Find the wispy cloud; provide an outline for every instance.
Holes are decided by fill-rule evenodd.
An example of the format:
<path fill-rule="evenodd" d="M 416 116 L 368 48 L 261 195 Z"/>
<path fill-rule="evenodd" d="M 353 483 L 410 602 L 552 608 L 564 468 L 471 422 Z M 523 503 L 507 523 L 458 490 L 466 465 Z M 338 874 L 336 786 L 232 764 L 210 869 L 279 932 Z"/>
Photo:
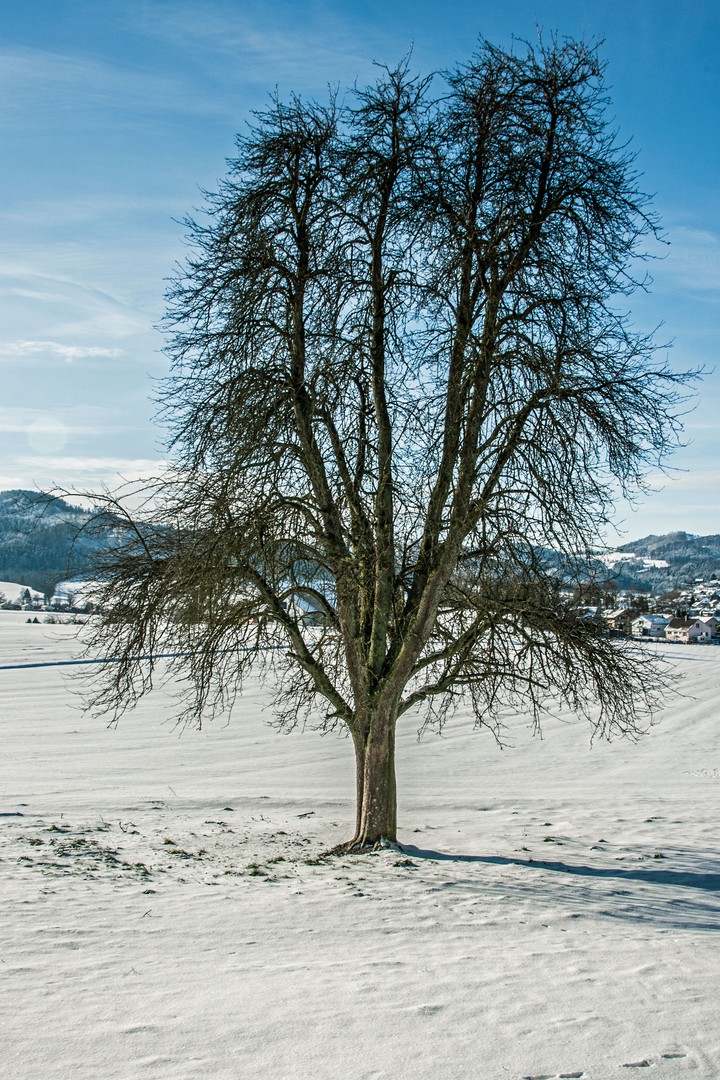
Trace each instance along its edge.
<path fill-rule="evenodd" d="M 667 285 L 674 281 L 695 293 L 720 293 L 720 236 L 716 232 L 686 227 L 679 227 L 670 230 L 669 238 L 670 244 L 666 257 L 653 272 L 658 285 Z"/>
<path fill-rule="evenodd" d="M 25 199 L 21 191 L 16 192 L 12 203 L 0 206 L 0 222 L 6 227 L 22 230 L 43 228 L 43 234 L 52 236 L 63 230 L 67 232 L 90 231 L 97 236 L 100 229 L 117 226 L 146 243 L 149 230 L 153 235 L 153 243 L 159 238 L 167 243 L 168 223 L 172 224 L 170 231 L 174 233 L 178 228 L 171 220 L 187 209 L 184 203 L 179 207 L 177 194 L 171 187 L 157 195 L 149 195 L 137 190 L 78 196 L 71 193 L 43 198 L 31 193 Z M 178 186 L 186 197 L 184 185 L 180 180 Z"/>
<path fill-rule="evenodd" d="M 91 267 L 87 272 L 87 280 L 65 276 L 59 266 L 59 273 L 42 273 L 32 266 L 32 252 L 27 262 L 21 262 L 8 258 L 0 259 L 0 294 L 10 298 L 10 302 L 3 305 L 4 329 L 10 340 L 0 347 L 0 354 L 6 357 L 38 355 L 33 343 L 50 343 L 52 355 L 63 355 L 51 346 L 92 349 L 92 353 L 75 353 L 74 359 L 103 356 L 107 359 L 121 354 L 114 342 L 122 341 L 139 334 L 152 333 L 152 325 L 161 315 L 161 285 L 158 281 L 155 295 L 149 282 L 129 280 L 137 293 L 125 299 L 91 284 Z M 35 332 L 40 331 L 37 337 L 24 333 L 31 317 L 35 320 Z M 128 288 L 128 279 L 120 282 L 110 281 L 109 285 Z M 30 346 L 17 351 L 18 345 L 30 341 Z M 144 310 L 147 303 L 150 311 Z"/>
<path fill-rule="evenodd" d="M 205 3 L 200 14 L 196 3 L 178 0 L 170 7 L 152 1 L 132 8 L 133 25 L 139 31 L 171 43 L 178 49 L 191 50 L 194 61 L 217 67 L 219 61 L 232 60 L 226 74 L 233 82 L 260 83 L 265 90 L 280 82 L 290 82 L 289 90 L 323 89 L 329 81 L 337 80 L 344 86 L 353 83 L 356 77 L 371 76 L 373 59 L 388 60 L 381 30 L 364 21 L 362 35 L 358 35 L 351 13 L 340 13 L 333 4 L 305 5 L 279 0 L 270 8 L 265 4 L 250 1 L 241 5 L 214 0 Z M 377 38 L 378 57 L 368 55 L 368 43 Z M 394 60 L 398 41 L 393 40 L 392 47 Z"/>
<path fill-rule="evenodd" d="M 0 405 L 0 433 L 8 434 L 27 433 L 32 430 L 63 430 L 67 436 L 91 436 L 125 432 L 133 429 L 128 421 L 119 420 L 118 415 L 112 408 L 99 406 L 67 406 L 51 411 L 21 406 Z"/>
<path fill-rule="evenodd" d="M 15 342 L 0 343 L 0 357 L 29 357 L 38 356 L 45 357 L 49 355 L 56 356 L 69 363 L 75 360 L 93 357 L 116 357 L 121 355 L 121 349 L 94 345 L 88 346 L 41 340 L 20 340 Z"/>
<path fill-rule="evenodd" d="M 660 474 L 653 475 L 648 478 L 652 487 L 670 493 L 691 492 L 702 493 L 710 495 L 720 494 L 720 470 L 694 470 L 684 473 L 678 473 L 668 476 Z"/>
<path fill-rule="evenodd" d="M 123 114 L 123 124 L 140 125 L 147 114 L 162 111 L 193 113 L 218 112 L 211 95 L 190 86 L 182 76 L 104 62 L 87 56 L 16 46 L 0 49 L 0 123 L 7 127 L 45 127 L 48 122 L 48 113 L 70 108 L 86 116 L 99 109 L 106 119 L 107 110 Z"/>
<path fill-rule="evenodd" d="M 19 456 L 16 461 L 25 467 L 34 467 L 45 472 L 56 470 L 62 472 L 71 472 L 77 475 L 100 474 L 126 478 L 145 476 L 150 477 L 159 475 L 164 470 L 164 462 L 160 459 L 90 456 L 52 456 L 35 455 L 31 456 Z"/>
<path fill-rule="evenodd" d="M 18 457 L 6 463 L 4 470 L 0 472 L 0 490 L 27 488 L 43 490 L 63 490 L 98 494 L 105 490 L 116 491 L 120 489 L 142 491 L 143 485 L 166 472 L 166 464 L 161 460 L 119 457 L 87 457 L 37 454 Z"/>

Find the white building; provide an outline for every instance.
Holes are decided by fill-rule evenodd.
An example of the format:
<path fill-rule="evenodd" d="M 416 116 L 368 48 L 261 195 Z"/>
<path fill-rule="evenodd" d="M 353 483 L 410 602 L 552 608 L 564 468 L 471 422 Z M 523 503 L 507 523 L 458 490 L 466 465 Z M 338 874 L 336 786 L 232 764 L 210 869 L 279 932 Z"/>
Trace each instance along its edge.
<path fill-rule="evenodd" d="M 701 643 L 712 641 L 713 627 L 699 619 L 672 618 L 667 624 L 665 631 L 665 637 L 667 641 L 686 643 L 696 642 Z"/>
<path fill-rule="evenodd" d="M 631 632 L 634 637 L 652 637 L 659 638 L 664 636 L 668 620 L 665 616 L 653 614 L 643 614 L 632 621 L 631 626 Z"/>

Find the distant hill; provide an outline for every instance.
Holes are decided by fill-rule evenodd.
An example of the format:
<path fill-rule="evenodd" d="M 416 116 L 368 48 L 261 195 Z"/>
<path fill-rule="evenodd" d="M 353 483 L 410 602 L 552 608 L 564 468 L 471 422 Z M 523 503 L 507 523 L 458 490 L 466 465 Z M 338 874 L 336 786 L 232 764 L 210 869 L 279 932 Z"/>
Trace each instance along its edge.
<path fill-rule="evenodd" d="M 79 532 L 90 516 L 90 512 L 74 506 L 62 498 L 51 499 L 38 492 L 22 490 L 0 491 L 0 580 L 20 583 L 47 595 L 52 593 L 57 582 L 64 579 L 82 577 L 89 572 L 92 554 L 98 550 L 98 542 L 93 536 Z"/>
<path fill-rule="evenodd" d="M 715 562 L 720 562 L 720 533 L 706 536 L 698 536 L 681 531 L 658 536 L 653 534 L 621 546 L 616 550 L 647 556 L 653 558 L 707 558 Z"/>
<path fill-rule="evenodd" d="M 690 585 L 699 580 L 720 579 L 720 534 L 698 536 L 682 531 L 661 535 L 651 535 L 618 547 L 618 552 L 632 556 L 629 560 L 616 563 L 616 568 L 623 578 L 636 581 L 644 588 L 656 593 L 675 588 Z M 651 565 L 664 562 L 668 565 Z"/>
<path fill-rule="evenodd" d="M 101 541 L 90 532 L 81 531 L 93 512 L 72 505 L 62 498 L 51 498 L 35 491 L 13 490 L 0 493 L 0 580 L 20 583 L 49 596 L 58 582 L 92 575 L 92 558 L 101 548 Z M 690 586 L 699 578 L 706 580 L 720 578 L 720 534 L 699 537 L 679 530 L 665 535 L 650 535 L 598 556 L 592 577 L 609 579 L 620 589 L 635 589 L 659 595 L 670 590 Z M 558 575 L 564 576 L 564 561 L 556 555 Z"/>

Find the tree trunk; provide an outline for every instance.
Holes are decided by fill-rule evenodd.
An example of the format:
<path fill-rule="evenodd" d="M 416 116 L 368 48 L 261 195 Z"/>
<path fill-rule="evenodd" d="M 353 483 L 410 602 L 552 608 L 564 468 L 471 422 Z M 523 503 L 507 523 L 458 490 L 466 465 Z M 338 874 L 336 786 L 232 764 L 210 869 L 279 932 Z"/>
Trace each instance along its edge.
<path fill-rule="evenodd" d="M 336 850 L 340 851 L 365 850 L 374 848 L 382 841 L 396 842 L 397 818 L 397 805 L 395 767 L 395 734 L 396 716 L 384 711 L 372 714 L 366 733 L 353 735 L 356 759 L 356 825 L 353 839 Z"/>

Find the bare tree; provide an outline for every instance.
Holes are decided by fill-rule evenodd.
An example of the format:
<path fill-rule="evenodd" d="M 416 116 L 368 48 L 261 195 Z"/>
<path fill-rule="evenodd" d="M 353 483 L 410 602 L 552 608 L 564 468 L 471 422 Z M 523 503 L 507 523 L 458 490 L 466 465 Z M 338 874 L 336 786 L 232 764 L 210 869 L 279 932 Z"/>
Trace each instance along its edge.
<path fill-rule="evenodd" d="M 161 394 L 162 417 L 169 426 L 172 471 L 161 479 L 145 512 L 105 517 L 125 538 L 105 562 L 102 613 L 91 649 L 110 659 L 93 699 L 95 706 L 120 712 L 152 686 L 157 654 L 172 654 L 170 673 L 182 672 L 190 689 L 187 715 L 196 719 L 231 706 L 251 666 L 273 672 L 279 722 L 290 726 L 307 717 L 326 728 L 344 725 L 354 744 L 357 767 L 357 821 L 346 851 L 396 839 L 395 732 L 401 716 L 419 713 L 421 725 L 440 724 L 459 703 L 470 704 L 478 724 L 500 733 L 502 708 L 520 705 L 538 725 L 545 706 L 559 700 L 590 719 L 598 735 L 637 735 L 661 688 L 657 668 L 633 645 L 611 640 L 597 621 L 582 619 L 562 592 L 609 521 L 617 492 L 631 493 L 677 442 L 679 395 L 688 376 L 673 373 L 648 337 L 633 331 L 623 310 L 626 298 L 644 284 L 636 272 L 656 225 L 628 154 L 607 126 L 601 65 L 594 48 L 575 41 L 505 52 L 485 42 L 470 62 L 439 79 L 412 77 L 404 63 L 343 102 L 274 101 L 238 142 L 238 155 L 200 221 L 188 221 L 192 249 L 169 294 L 168 333 L 172 369 Z"/>

